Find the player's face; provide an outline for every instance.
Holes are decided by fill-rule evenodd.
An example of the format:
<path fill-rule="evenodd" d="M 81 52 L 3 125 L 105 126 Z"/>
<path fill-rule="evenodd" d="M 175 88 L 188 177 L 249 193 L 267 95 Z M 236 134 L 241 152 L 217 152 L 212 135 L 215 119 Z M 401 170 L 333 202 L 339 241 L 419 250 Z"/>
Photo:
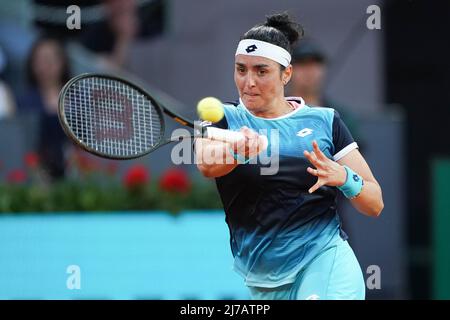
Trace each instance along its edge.
<path fill-rule="evenodd" d="M 286 71 L 281 71 L 278 63 L 270 59 L 262 57 L 242 55 L 237 55 L 235 59 L 235 67 L 234 78 L 240 97 L 245 105 L 251 112 L 262 113 L 276 107 L 275 103 L 284 97 L 284 85 L 283 80 L 287 80 Z"/>

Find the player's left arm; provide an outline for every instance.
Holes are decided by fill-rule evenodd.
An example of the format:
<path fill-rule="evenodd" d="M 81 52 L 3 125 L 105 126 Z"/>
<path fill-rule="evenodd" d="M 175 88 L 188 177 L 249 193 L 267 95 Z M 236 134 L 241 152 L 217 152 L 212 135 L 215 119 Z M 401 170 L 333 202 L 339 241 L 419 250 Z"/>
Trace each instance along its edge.
<path fill-rule="evenodd" d="M 353 206 L 360 212 L 366 215 L 375 217 L 379 216 L 384 207 L 381 188 L 372 173 L 367 163 L 361 154 L 358 149 L 354 149 L 337 161 L 330 160 L 320 149 L 316 141 L 313 141 L 313 152 L 304 151 L 305 156 L 315 168 L 308 167 L 307 171 L 318 178 L 317 182 L 309 190 L 310 193 L 325 185 L 330 186 L 341 186 L 347 181 L 347 172 L 344 167 L 344 164 L 363 178 L 364 183 L 361 191 L 357 197 L 350 200 Z"/>
<path fill-rule="evenodd" d="M 337 111 L 334 110 L 331 124 L 331 134 L 333 155 L 331 159 L 327 158 L 314 140 L 311 152 L 305 151 L 305 155 L 315 168 L 307 168 L 309 173 L 318 177 L 316 184 L 310 188 L 309 192 L 313 192 L 321 186 L 325 185 L 330 186 L 343 186 L 347 182 L 347 171 L 344 167 L 344 165 L 360 176 L 363 181 L 363 186 L 358 195 L 350 200 L 353 206 L 360 212 L 366 215 L 375 217 L 379 216 L 384 207 L 381 189 L 364 158 L 359 151 L 355 142 L 350 132 Z"/>
<path fill-rule="evenodd" d="M 349 200 L 355 209 L 364 214 L 376 217 L 380 215 L 384 207 L 381 188 L 379 184 L 372 173 L 372 172 L 366 161 L 359 151 L 358 149 L 354 149 L 345 156 L 336 162 L 342 166 L 346 165 L 362 177 L 364 182 L 361 192 L 356 198 Z"/>

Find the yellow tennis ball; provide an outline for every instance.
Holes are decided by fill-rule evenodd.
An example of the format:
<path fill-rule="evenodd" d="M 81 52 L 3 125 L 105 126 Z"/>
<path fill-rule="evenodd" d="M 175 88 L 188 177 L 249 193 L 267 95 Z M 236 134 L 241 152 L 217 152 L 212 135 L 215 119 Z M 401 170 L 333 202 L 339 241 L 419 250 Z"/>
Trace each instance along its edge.
<path fill-rule="evenodd" d="M 206 97 L 199 101 L 197 105 L 197 111 L 200 119 L 212 122 L 214 123 L 220 121 L 224 115 L 224 111 L 223 106 L 221 101 L 216 98 L 212 97 Z"/>

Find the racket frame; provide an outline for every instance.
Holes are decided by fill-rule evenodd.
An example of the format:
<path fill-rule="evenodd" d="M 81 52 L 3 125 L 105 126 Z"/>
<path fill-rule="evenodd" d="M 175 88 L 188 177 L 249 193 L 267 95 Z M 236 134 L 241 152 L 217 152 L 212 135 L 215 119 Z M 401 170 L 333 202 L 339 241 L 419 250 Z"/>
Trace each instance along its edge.
<path fill-rule="evenodd" d="M 117 160 L 123 160 L 139 158 L 148 154 L 166 143 L 164 140 L 165 130 L 165 123 L 163 114 L 163 110 L 168 111 L 145 90 L 138 85 L 120 77 L 104 73 L 84 73 L 70 79 L 60 91 L 58 103 L 58 116 L 62 127 L 64 131 L 75 144 L 88 152 L 99 156 L 105 158 Z M 69 124 L 64 111 L 64 101 L 69 88 L 75 83 L 83 79 L 87 79 L 88 78 L 102 78 L 121 82 L 133 88 L 144 95 L 145 97 L 149 99 L 158 114 L 160 118 L 161 129 L 160 130 L 161 133 L 158 142 L 153 147 L 149 148 L 143 152 L 132 155 L 127 155 L 123 156 L 119 155 L 113 155 L 96 150 L 82 142 L 72 131 Z M 175 113 L 169 110 L 169 116 L 173 117 L 177 122 L 182 123 L 174 118 L 174 117 L 178 118 L 189 126 L 192 123 L 179 116 Z"/>
<path fill-rule="evenodd" d="M 193 122 L 181 116 L 164 106 L 144 89 L 139 83 L 133 82 L 121 77 L 105 73 L 83 73 L 69 80 L 60 91 L 58 105 L 58 116 L 62 127 L 67 136 L 77 145 L 88 152 L 104 158 L 119 160 L 135 159 L 144 156 L 169 143 L 180 141 L 185 138 L 193 138 L 202 137 L 206 132 L 206 136 L 211 139 L 218 139 L 222 141 L 227 141 L 233 143 L 238 140 L 243 138 L 241 133 L 216 128 L 209 128 L 202 126 L 195 126 Z M 142 94 L 150 101 L 157 113 L 160 119 L 160 136 L 158 142 L 143 152 L 131 155 L 113 155 L 99 151 L 82 142 L 73 132 L 66 117 L 64 110 L 64 101 L 69 88 L 75 83 L 86 78 L 102 78 L 109 80 L 117 81 L 131 87 Z M 175 121 L 183 125 L 194 129 L 194 133 L 189 135 L 185 135 L 168 138 L 165 138 L 165 126 L 164 113 Z M 225 132 L 220 132 L 221 130 Z"/>

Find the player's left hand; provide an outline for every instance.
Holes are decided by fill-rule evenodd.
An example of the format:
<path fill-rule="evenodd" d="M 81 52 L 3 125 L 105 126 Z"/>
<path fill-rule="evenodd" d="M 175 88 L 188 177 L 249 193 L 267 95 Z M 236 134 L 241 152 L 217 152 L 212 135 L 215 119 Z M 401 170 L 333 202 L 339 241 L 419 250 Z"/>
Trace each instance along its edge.
<path fill-rule="evenodd" d="M 314 139 L 313 144 L 313 152 L 304 151 L 305 156 L 315 168 L 308 167 L 306 171 L 313 175 L 318 177 L 317 183 L 309 189 L 309 194 L 315 191 L 322 186 L 326 185 L 329 186 L 340 186 L 344 184 L 346 180 L 347 176 L 345 168 L 341 165 L 334 161 L 326 157 L 323 152 L 319 148 L 317 143 Z"/>

